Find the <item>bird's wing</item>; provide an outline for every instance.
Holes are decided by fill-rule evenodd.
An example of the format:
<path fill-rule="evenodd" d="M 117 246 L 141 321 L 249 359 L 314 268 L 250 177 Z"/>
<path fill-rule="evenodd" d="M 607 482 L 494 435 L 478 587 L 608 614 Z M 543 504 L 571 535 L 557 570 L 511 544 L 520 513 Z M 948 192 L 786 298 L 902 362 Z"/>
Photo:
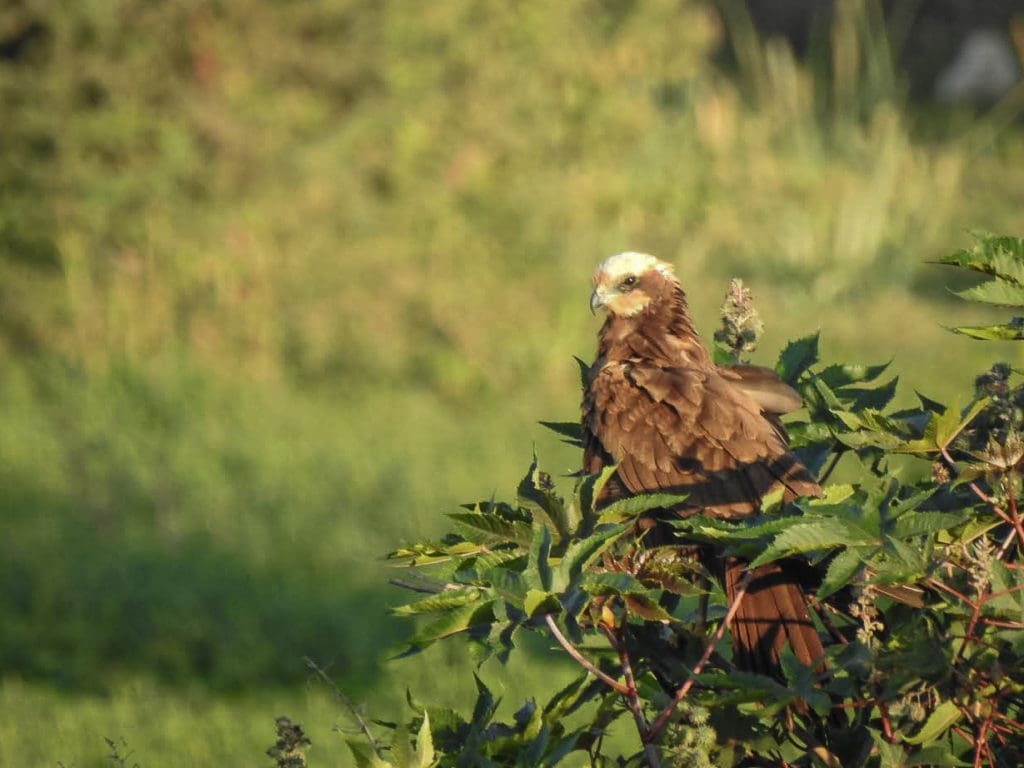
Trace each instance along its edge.
<path fill-rule="evenodd" d="M 737 386 L 753 399 L 765 413 L 780 415 L 790 413 L 803 407 L 803 400 L 799 393 L 779 378 L 775 371 L 764 367 L 747 364 L 735 364 L 718 368 L 723 377 L 734 382 Z"/>
<path fill-rule="evenodd" d="M 687 507 L 720 517 L 739 517 L 756 512 L 764 495 L 781 486 L 789 497 L 820 491 L 815 481 L 788 448 L 785 435 L 765 416 L 757 402 L 715 368 L 688 368 L 621 362 L 604 365 L 591 382 L 584 405 L 584 425 L 607 457 L 617 464 L 619 480 L 629 493 L 669 490 L 689 493 Z"/>

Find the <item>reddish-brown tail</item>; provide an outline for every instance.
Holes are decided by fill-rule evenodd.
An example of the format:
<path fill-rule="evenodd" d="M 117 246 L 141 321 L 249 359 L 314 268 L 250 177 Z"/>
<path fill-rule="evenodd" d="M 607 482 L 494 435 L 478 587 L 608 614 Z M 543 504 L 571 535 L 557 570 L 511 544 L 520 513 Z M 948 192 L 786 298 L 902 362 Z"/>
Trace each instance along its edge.
<path fill-rule="evenodd" d="M 731 623 L 735 662 L 742 669 L 781 678 L 780 657 L 787 643 L 802 664 L 821 670 L 824 660 L 824 648 L 810 616 L 806 598 L 798 582 L 778 563 L 770 563 L 755 570 L 746 591 Z M 726 590 L 730 603 L 734 598 L 748 569 L 746 561 L 731 557 L 726 564 Z"/>

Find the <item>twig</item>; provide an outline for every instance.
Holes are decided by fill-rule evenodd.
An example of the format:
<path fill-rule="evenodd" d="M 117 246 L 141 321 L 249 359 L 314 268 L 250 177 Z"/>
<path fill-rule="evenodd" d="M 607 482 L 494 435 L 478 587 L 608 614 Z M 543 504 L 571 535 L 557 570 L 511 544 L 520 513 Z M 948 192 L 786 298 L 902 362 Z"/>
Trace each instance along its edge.
<path fill-rule="evenodd" d="M 819 485 L 824 485 L 836 467 L 843 454 L 841 451 L 833 454 L 833 458 L 818 479 Z"/>
<path fill-rule="evenodd" d="M 560 631 L 552 614 L 545 614 L 544 618 L 555 638 L 568 654 L 589 672 L 597 677 L 623 696 L 629 696 L 630 692 L 629 688 L 625 685 L 612 678 L 597 667 L 579 652 Z"/>
<path fill-rule="evenodd" d="M 896 743 L 897 741 L 894 735 L 887 707 L 885 703 L 881 701 L 877 702 L 884 733 L 886 740 L 890 743 Z"/>
<path fill-rule="evenodd" d="M 977 497 L 984 502 L 993 506 L 993 508 L 997 508 L 997 506 L 992 498 L 981 489 L 975 482 L 971 481 L 968 486 Z M 957 471 L 956 464 L 950 455 L 947 447 L 940 448 L 942 456 L 949 466 L 952 471 Z"/>
<path fill-rule="evenodd" d="M 932 586 L 954 596 L 955 597 L 965 604 L 973 608 L 975 603 L 957 590 L 934 578 L 934 577 L 927 578 L 927 583 Z"/>
<path fill-rule="evenodd" d="M 648 727 L 642 704 L 640 703 L 628 651 L 617 635 L 606 625 L 602 623 L 599 626 L 607 638 L 610 644 L 618 653 L 628 692 L 625 697 L 633 715 L 637 730 L 643 744 L 645 757 L 650 768 L 660 768 L 660 757 L 654 744 L 646 740 L 645 736 L 648 732 Z"/>
<path fill-rule="evenodd" d="M 375 737 L 370 730 L 368 724 L 359 712 L 355 705 L 327 674 L 310 657 L 305 657 L 304 661 L 307 667 L 331 690 L 335 697 L 348 712 L 368 741 L 378 759 L 383 760 L 384 756 Z"/>
<path fill-rule="evenodd" d="M 733 600 L 728 609 L 726 614 L 711 641 L 705 648 L 704 652 L 694 667 L 690 676 L 677 691 L 671 702 L 664 709 L 649 730 L 645 741 L 653 741 L 659 733 L 665 726 L 678 706 L 686 696 L 702 670 L 713 654 L 717 646 L 723 638 L 740 605 L 752 578 L 753 572 L 748 570 L 739 585 Z"/>
<path fill-rule="evenodd" d="M 1008 550 L 1009 546 L 1017 535 L 1016 527 L 1009 532 L 996 554 L 996 559 L 1002 560 Z"/>

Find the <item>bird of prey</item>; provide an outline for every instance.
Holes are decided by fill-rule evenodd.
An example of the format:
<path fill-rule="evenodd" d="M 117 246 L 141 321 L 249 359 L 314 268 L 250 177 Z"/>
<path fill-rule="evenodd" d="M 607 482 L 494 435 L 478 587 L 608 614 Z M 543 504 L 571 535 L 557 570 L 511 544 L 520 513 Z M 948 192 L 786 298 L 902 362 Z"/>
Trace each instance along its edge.
<path fill-rule="evenodd" d="M 821 493 L 816 480 L 791 451 L 779 415 L 800 408 L 801 397 L 771 371 L 753 366 L 717 366 L 703 345 L 688 314 L 687 300 L 670 264 L 645 254 L 627 252 L 605 259 L 594 272 L 591 309 L 604 308 L 608 314 L 599 334 L 598 356 L 590 370 L 583 403 L 584 472 L 593 473 L 613 464 L 617 467 L 597 503 L 650 492 L 684 492 L 688 497 L 673 513 L 683 516 L 698 514 L 731 521 L 758 514 L 764 495 L 782 489 L 784 500 Z M 787 643 L 802 664 L 819 668 L 825 654 L 799 582 L 785 562 L 776 562 L 755 569 L 731 624 L 735 661 L 741 669 L 780 676 L 779 658 Z M 723 564 L 726 594 L 732 602 L 748 569 L 748 562 L 730 556 Z"/>

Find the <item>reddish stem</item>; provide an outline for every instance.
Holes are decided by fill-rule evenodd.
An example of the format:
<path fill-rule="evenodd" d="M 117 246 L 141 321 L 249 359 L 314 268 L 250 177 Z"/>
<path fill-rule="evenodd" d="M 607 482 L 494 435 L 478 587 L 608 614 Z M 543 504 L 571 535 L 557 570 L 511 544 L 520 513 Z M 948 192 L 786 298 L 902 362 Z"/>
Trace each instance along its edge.
<path fill-rule="evenodd" d="M 697 676 L 711 657 L 717 645 L 721 642 L 745 595 L 752 577 L 752 571 L 748 571 L 741 581 L 726 614 L 712 639 L 706 647 L 702 655 L 692 670 L 691 675 L 677 691 L 671 702 L 664 709 L 649 730 L 644 741 L 649 742 L 654 740 L 658 734 L 665 726 L 678 706 L 684 699 L 695 682 Z"/>
<path fill-rule="evenodd" d="M 588 671 L 603 681 L 620 694 L 628 697 L 630 693 L 629 688 L 603 672 L 585 657 L 565 638 L 551 614 L 546 614 L 545 619 L 552 633 L 556 639 L 569 655 Z"/>

